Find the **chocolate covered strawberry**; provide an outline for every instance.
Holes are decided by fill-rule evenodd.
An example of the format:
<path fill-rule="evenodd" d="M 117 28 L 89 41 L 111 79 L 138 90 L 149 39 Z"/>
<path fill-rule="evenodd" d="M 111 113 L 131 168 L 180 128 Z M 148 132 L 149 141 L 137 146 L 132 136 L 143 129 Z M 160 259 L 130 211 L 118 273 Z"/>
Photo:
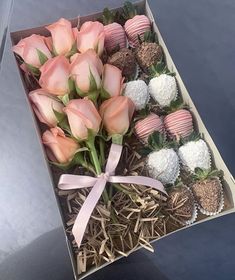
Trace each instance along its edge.
<path fill-rule="evenodd" d="M 115 48 L 125 48 L 127 45 L 127 41 L 125 32 L 123 28 L 119 23 L 115 22 L 115 14 L 110 11 L 109 9 L 105 8 L 103 11 L 102 19 L 104 26 L 105 39 L 104 43 L 105 47 L 108 52 L 112 52 Z"/>
<path fill-rule="evenodd" d="M 197 216 L 197 210 L 193 194 L 191 190 L 188 187 L 181 183 L 177 184 L 175 184 L 172 188 L 171 186 L 168 192 L 167 208 L 166 210 L 174 217 L 182 223 L 187 225 L 191 224 L 196 220 Z"/>
<path fill-rule="evenodd" d="M 176 101 L 171 103 L 171 105 L 167 110 L 168 114 L 164 119 L 164 125 L 167 132 L 170 137 L 173 138 L 179 139 L 180 138 L 184 138 L 190 135 L 193 131 L 193 121 L 192 116 L 189 110 L 188 110 L 183 107 L 187 107 L 179 100 Z"/>
<path fill-rule="evenodd" d="M 164 64 L 165 63 L 157 63 L 157 65 L 150 68 L 152 78 L 149 83 L 149 92 L 151 96 L 159 105 L 162 108 L 170 105 L 172 101 L 176 100 L 178 94 L 176 81 L 173 73 L 170 72 Z"/>
<path fill-rule="evenodd" d="M 179 175 L 180 170 L 179 165 L 179 159 L 176 152 L 174 151 L 172 141 L 171 143 L 166 141 L 164 135 L 158 132 L 155 132 L 149 136 L 148 143 L 148 148 L 150 152 L 147 159 L 147 166 L 150 176 L 160 181 L 164 184 L 173 184 Z"/>
<path fill-rule="evenodd" d="M 164 128 L 162 119 L 157 115 L 157 114 L 151 113 L 143 119 L 140 120 L 136 122 L 135 127 L 135 133 L 138 138 L 141 142 L 147 143 L 148 137 L 155 131 L 157 131 L 161 133 L 164 133 Z"/>
<path fill-rule="evenodd" d="M 122 70 L 122 74 L 127 80 L 132 79 L 134 79 L 137 75 L 138 73 L 137 68 L 137 64 L 135 60 L 135 57 L 133 53 L 130 49 L 124 48 L 121 49 L 113 54 L 108 58 L 108 63 L 113 65 L 117 67 L 121 70 Z"/>
<path fill-rule="evenodd" d="M 123 14 L 124 16 L 127 21 L 125 22 L 124 29 L 126 33 L 129 43 L 132 47 L 137 47 L 139 44 L 139 38 L 143 37 L 145 32 L 151 30 L 151 25 L 150 21 L 147 16 L 143 15 L 137 15 L 137 12 L 135 8 L 132 3 L 128 2 L 125 2 L 123 10 Z"/>
<path fill-rule="evenodd" d="M 141 43 L 137 48 L 135 52 L 136 59 L 141 68 L 144 72 L 148 73 L 151 66 L 156 64 L 161 61 L 163 57 L 163 53 L 162 48 L 157 42 L 157 38 L 156 33 L 149 31 L 144 33 L 144 38 L 141 40 L 140 38 Z"/>
<path fill-rule="evenodd" d="M 195 168 L 209 169 L 211 165 L 211 160 L 209 148 L 204 140 L 200 139 L 200 135 L 198 135 L 194 133 L 192 133 L 188 138 L 182 139 L 183 145 L 179 148 L 178 153 L 179 157 L 181 161 L 182 165 L 192 172 L 194 172 Z"/>
<path fill-rule="evenodd" d="M 194 196 L 199 208 L 200 212 L 209 216 L 217 214 L 222 211 L 224 204 L 223 194 L 223 190 L 221 182 L 219 177 L 222 176 L 221 171 L 215 170 L 205 170 L 198 168 L 197 168 L 193 177 L 194 181 L 192 185 L 192 189 Z"/>

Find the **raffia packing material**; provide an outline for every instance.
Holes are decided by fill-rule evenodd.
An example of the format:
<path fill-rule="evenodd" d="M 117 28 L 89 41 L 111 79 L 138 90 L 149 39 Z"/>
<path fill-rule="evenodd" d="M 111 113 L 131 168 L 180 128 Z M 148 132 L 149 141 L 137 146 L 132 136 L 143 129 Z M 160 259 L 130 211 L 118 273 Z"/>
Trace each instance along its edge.
<path fill-rule="evenodd" d="M 158 37 L 159 43 L 162 47 L 165 55 L 166 64 L 170 70 L 176 73 L 176 78 L 178 86 L 179 91 L 183 98 L 184 102 L 188 104 L 193 115 L 194 119 L 194 124 L 199 131 L 199 132 L 203 134 L 205 140 L 208 144 L 210 148 L 211 155 L 215 163 L 216 168 L 223 170 L 224 174 L 223 184 L 224 190 L 224 202 L 225 206 L 223 211 L 219 214 L 215 216 L 211 216 L 198 221 L 193 224 L 188 226 L 187 228 L 202 222 L 205 222 L 218 217 L 235 212 L 234 202 L 235 200 L 235 181 L 232 175 L 229 171 L 222 158 L 212 139 L 203 123 L 193 102 L 185 86 L 164 42 L 163 38 L 155 21 L 149 5 L 147 1 L 140 1 L 135 3 L 135 4 L 142 13 L 148 16 L 153 23 L 153 28 L 156 33 Z M 11 33 L 12 44 L 14 45 L 17 44 L 20 39 L 24 38 L 33 34 L 38 34 L 46 36 L 50 35 L 48 31 L 43 26 L 14 32 Z M 74 279 L 81 279 L 98 270 L 104 267 L 110 263 L 107 263 L 97 268 L 92 269 L 86 273 L 81 276 L 78 276 L 75 262 L 70 242 L 69 242 L 65 232 L 65 238 L 67 242 L 73 268 L 74 272 Z M 101 16 L 102 12 L 89 15 L 80 17 L 80 23 L 90 20 L 95 20 Z M 19 70 L 26 94 L 28 93 L 25 81 L 24 81 L 22 72 L 18 66 Z M 38 120 L 34 119 L 36 128 L 38 133 L 38 137 L 40 138 L 40 133 L 39 128 L 36 124 Z M 74 27 L 77 26 L 77 18 L 70 21 Z M 62 216 L 61 206 L 58 201 L 58 206 L 60 210 Z M 29 101 L 28 105 L 33 113 Z M 51 172 L 49 165 L 48 166 L 48 171 Z M 115 10 L 119 10 L 122 8 L 116 8 Z M 178 231 L 184 229 L 184 228 L 176 230 Z M 173 234 L 175 231 L 169 234 Z M 168 236 L 168 234 L 162 237 Z M 45 157 L 46 162 L 46 156 L 44 153 Z"/>

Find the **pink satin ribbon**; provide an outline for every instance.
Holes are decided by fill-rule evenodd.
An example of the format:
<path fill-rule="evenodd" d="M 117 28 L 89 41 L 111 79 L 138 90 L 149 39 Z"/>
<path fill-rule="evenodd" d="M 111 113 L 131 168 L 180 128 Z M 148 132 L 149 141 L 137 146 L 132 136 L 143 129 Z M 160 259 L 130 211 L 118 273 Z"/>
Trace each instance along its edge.
<path fill-rule="evenodd" d="M 105 170 L 105 173 L 100 174 L 98 177 L 94 177 L 78 175 L 66 175 L 68 174 L 61 175 L 58 185 L 58 189 L 65 190 L 79 189 L 83 188 L 92 187 L 90 192 L 80 210 L 77 216 L 72 229 L 72 232 L 75 238 L 75 240 L 79 248 L 81 244 L 88 223 L 92 213 L 102 194 L 105 188 L 107 182 L 114 183 L 119 183 L 136 184 L 151 187 L 157 190 L 162 192 L 167 195 L 167 194 L 162 183 L 154 179 L 148 177 L 140 176 L 114 176 L 116 168 L 120 159 L 123 147 L 120 145 L 112 144 L 110 150 Z"/>

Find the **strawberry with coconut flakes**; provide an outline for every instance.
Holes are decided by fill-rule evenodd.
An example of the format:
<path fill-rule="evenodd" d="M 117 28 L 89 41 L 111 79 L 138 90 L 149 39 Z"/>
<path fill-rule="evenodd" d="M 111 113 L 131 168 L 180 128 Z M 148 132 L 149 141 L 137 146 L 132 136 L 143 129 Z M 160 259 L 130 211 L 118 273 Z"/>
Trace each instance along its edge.
<path fill-rule="evenodd" d="M 164 126 L 161 118 L 157 115 L 153 113 L 150 113 L 148 116 L 143 119 L 136 122 L 135 127 L 135 133 L 140 141 L 147 143 L 148 137 L 155 131 L 159 131 L 160 133 L 164 133 Z"/>
<path fill-rule="evenodd" d="M 130 98 L 135 105 L 135 109 L 138 110 L 144 109 L 146 106 L 149 100 L 148 86 L 146 84 L 143 80 L 134 80 L 136 81 L 131 81 L 125 84 L 124 95 Z"/>
<path fill-rule="evenodd" d="M 183 144 L 180 148 L 179 147 L 178 154 L 182 164 L 189 170 L 192 172 L 198 167 L 204 169 L 209 169 L 211 165 L 211 160 L 209 148 L 204 140 L 200 139 L 200 135 L 198 135 L 194 133 L 182 140 Z"/>
<path fill-rule="evenodd" d="M 112 52 L 117 46 L 121 49 L 126 47 L 127 45 L 127 41 L 124 29 L 123 28 L 119 23 L 115 22 L 114 23 L 115 15 L 115 14 L 111 12 L 107 7 L 103 11 L 102 19 L 104 26 L 105 39 L 104 44 L 105 47 L 108 52 Z"/>
<path fill-rule="evenodd" d="M 151 27 L 151 25 L 150 21 L 147 16 L 143 15 L 137 15 L 137 12 L 133 4 L 127 1 L 124 5 L 123 12 L 124 16 L 127 20 L 125 23 L 124 28 L 127 35 L 128 39 L 129 42 L 132 47 L 137 47 L 139 44 L 139 38 L 143 38 L 145 31 L 150 31 Z"/>
<path fill-rule="evenodd" d="M 166 141 L 164 135 L 158 132 L 155 132 L 149 136 L 148 143 L 149 147 L 147 148 L 149 153 L 147 160 L 147 166 L 150 176 L 160 181 L 164 184 L 173 184 L 178 177 L 180 172 L 179 159 L 176 153 L 173 148 L 173 142 L 171 143 Z"/>
<path fill-rule="evenodd" d="M 174 77 L 172 76 L 173 74 L 167 68 L 164 64 L 165 63 L 159 63 L 155 66 L 151 66 L 150 70 L 151 72 L 151 76 L 154 77 L 150 80 L 148 88 L 149 88 L 149 92 L 152 98 L 158 103 L 161 108 L 165 107 L 170 106 L 171 102 L 176 100 L 178 94 L 176 81 Z"/>

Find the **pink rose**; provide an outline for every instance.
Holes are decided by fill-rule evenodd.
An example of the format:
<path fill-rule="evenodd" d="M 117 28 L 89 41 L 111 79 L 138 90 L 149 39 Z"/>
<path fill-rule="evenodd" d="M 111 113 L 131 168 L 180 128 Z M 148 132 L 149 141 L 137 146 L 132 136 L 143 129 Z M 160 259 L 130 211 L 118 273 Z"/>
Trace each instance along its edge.
<path fill-rule="evenodd" d="M 76 38 L 72 27 L 70 21 L 67 20 L 63 18 L 61 18 L 56 22 L 46 27 L 50 32 L 52 36 L 53 48 L 54 51 L 56 55 L 64 55 L 68 54 L 71 50 L 75 42 Z"/>
<path fill-rule="evenodd" d="M 70 74 L 69 70 L 70 66 L 69 61 L 63 56 L 58 56 L 49 60 L 40 68 L 41 74 L 39 81 L 40 86 L 48 92 L 54 95 L 58 96 L 62 96 L 68 93 L 69 93 L 69 86 L 68 82 Z"/>
<path fill-rule="evenodd" d="M 49 159 L 54 162 L 62 163 L 66 163 L 70 162 L 73 158 L 75 154 L 80 147 L 78 143 L 74 140 L 70 138 L 65 136 L 63 130 L 58 127 L 54 127 L 56 128 L 51 128 L 51 129 L 44 132 L 42 136 L 42 140 L 43 144 L 47 147 L 46 151 Z"/>
<path fill-rule="evenodd" d="M 81 27 L 79 33 L 78 31 L 77 40 L 77 46 L 78 50 L 82 53 L 89 49 L 93 49 L 100 55 L 102 54 L 104 46 L 104 37 L 105 39 L 104 27 L 101 23 L 97 21 L 94 22 L 90 21 L 86 21 Z"/>
<path fill-rule="evenodd" d="M 122 71 L 118 68 L 115 66 L 109 64 L 105 64 L 104 66 L 102 84 L 102 92 L 105 98 L 106 97 L 107 98 L 120 95 L 122 91 L 124 78 L 122 76 Z"/>
<path fill-rule="evenodd" d="M 128 131 L 133 114 L 135 110 L 135 106 L 134 104 L 128 97 L 124 96 L 116 96 L 104 101 L 101 105 L 100 110 L 100 114 L 103 120 L 103 123 L 109 135 L 111 135 L 118 134 L 123 135 Z"/>
<path fill-rule="evenodd" d="M 23 59 L 25 63 L 29 64 L 32 66 L 39 68 L 46 60 L 47 59 L 51 58 L 51 54 L 47 46 L 45 41 L 45 37 L 38 35 L 34 34 L 30 36 L 20 40 L 17 45 L 13 46 L 12 50 L 17 54 Z M 39 53 L 40 51 L 42 54 L 41 59 Z"/>
<path fill-rule="evenodd" d="M 50 127 L 55 127 L 57 124 L 57 119 L 55 115 L 53 110 L 54 110 L 60 113 L 63 113 L 63 108 L 64 106 L 57 100 L 42 89 L 36 89 L 38 90 L 31 91 L 29 94 L 29 98 L 31 102 L 32 106 L 32 107 L 40 122 L 47 124 Z"/>
<path fill-rule="evenodd" d="M 78 93 L 82 93 L 82 94 L 94 91 L 100 88 L 101 81 L 100 77 L 102 73 L 103 67 L 103 65 L 99 57 L 94 50 L 90 49 L 85 52 L 81 54 L 76 54 L 71 57 L 71 61 L 72 61 L 70 70 L 71 74 L 71 77 L 74 79 L 75 83 Z"/>
<path fill-rule="evenodd" d="M 69 123 L 72 133 L 74 137 L 82 140 L 86 140 L 88 137 L 88 129 L 92 130 L 94 134 L 94 135 L 98 133 L 100 127 L 101 119 L 101 118 L 96 108 L 93 103 L 93 102 L 86 98 L 82 98 L 84 99 L 75 99 L 70 101 L 64 109 L 65 113 L 67 114 Z"/>

